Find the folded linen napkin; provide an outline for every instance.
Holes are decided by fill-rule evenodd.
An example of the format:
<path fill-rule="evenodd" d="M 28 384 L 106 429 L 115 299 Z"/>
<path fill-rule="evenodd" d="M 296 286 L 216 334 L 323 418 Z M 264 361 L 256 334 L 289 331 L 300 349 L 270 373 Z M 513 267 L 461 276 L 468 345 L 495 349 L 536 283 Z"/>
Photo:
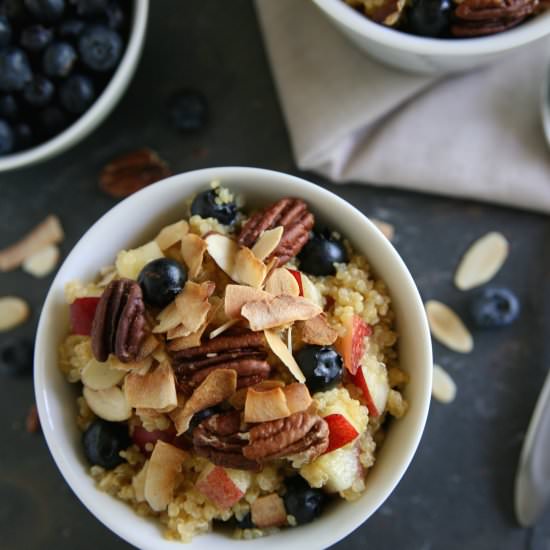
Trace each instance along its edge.
<path fill-rule="evenodd" d="M 548 60 L 550 41 L 543 41 L 508 56 L 500 63 L 462 75 L 442 78 L 409 74 L 388 68 L 372 60 L 357 49 L 321 14 L 310 0 L 256 0 L 257 10 L 280 98 L 291 137 L 296 162 L 301 169 L 319 173 L 337 182 L 362 182 L 477 199 L 550 213 L 550 152 L 545 142 L 539 110 L 539 96 Z"/>

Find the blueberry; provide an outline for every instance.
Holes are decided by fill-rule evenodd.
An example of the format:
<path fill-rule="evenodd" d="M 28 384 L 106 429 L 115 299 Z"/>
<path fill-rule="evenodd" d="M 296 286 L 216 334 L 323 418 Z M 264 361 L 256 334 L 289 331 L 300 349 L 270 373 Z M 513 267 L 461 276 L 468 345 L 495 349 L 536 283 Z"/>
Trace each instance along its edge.
<path fill-rule="evenodd" d="M 336 271 L 333 263 L 344 263 L 348 262 L 348 257 L 347 252 L 342 242 L 332 237 L 327 231 L 320 233 L 314 232 L 298 256 L 300 263 L 300 269 L 306 273 L 317 276 L 334 275 Z"/>
<path fill-rule="evenodd" d="M 68 39 L 74 39 L 80 36 L 84 29 L 86 25 L 83 20 L 77 19 L 69 19 L 60 23 L 57 28 L 57 32 L 60 37 Z"/>
<path fill-rule="evenodd" d="M 17 119 L 19 110 L 17 102 L 14 96 L 9 94 L 0 96 L 0 118 L 11 121 Z"/>
<path fill-rule="evenodd" d="M 20 23 L 24 22 L 28 17 L 23 0 L 4 0 L 4 2 L 0 3 L 0 7 L 9 20 L 13 22 Z"/>
<path fill-rule="evenodd" d="M 306 378 L 306 384 L 311 392 L 324 391 L 330 389 L 335 386 L 341 381 L 343 368 L 343 361 L 341 355 L 335 351 L 332 347 L 325 347 L 314 345 L 306 345 L 297 352 L 295 358 L 302 371 Z"/>
<path fill-rule="evenodd" d="M 0 156 L 5 155 L 13 151 L 14 144 L 14 138 L 12 129 L 6 121 L 0 119 Z"/>
<path fill-rule="evenodd" d="M 120 59 L 123 47 L 122 40 L 118 33 L 104 26 L 96 25 L 84 31 L 79 40 L 79 50 L 83 63 L 93 71 L 102 72 L 108 71 L 114 68 Z"/>
<path fill-rule="evenodd" d="M 191 205 L 191 214 L 200 216 L 203 218 L 216 218 L 221 224 L 230 225 L 234 223 L 237 213 L 237 208 L 235 202 L 219 204 L 216 201 L 217 197 L 217 193 L 215 189 L 211 189 L 197 194 Z"/>
<path fill-rule="evenodd" d="M 32 373 L 33 367 L 33 343 L 27 340 L 20 340 L 10 342 L 0 351 L 0 373 L 14 376 Z"/>
<path fill-rule="evenodd" d="M 325 495 L 321 490 L 311 488 L 305 480 L 298 476 L 286 481 L 287 491 L 284 497 L 284 502 L 287 513 L 295 517 L 298 525 L 309 523 L 318 517 L 322 512 L 325 501 Z"/>
<path fill-rule="evenodd" d="M 24 0 L 25 5 L 29 12 L 36 18 L 41 21 L 48 22 L 55 21 L 61 17 L 65 8 L 65 0 Z"/>
<path fill-rule="evenodd" d="M 93 84 L 90 78 L 80 75 L 74 75 L 70 77 L 61 85 L 59 93 L 61 105 L 69 112 L 75 114 L 80 114 L 86 111 L 94 101 L 95 97 L 95 93 Z"/>
<path fill-rule="evenodd" d="M 108 0 L 76 0 L 76 10 L 78 14 L 82 16 L 86 16 L 99 15 L 105 12 L 108 4 Z"/>
<path fill-rule="evenodd" d="M 486 288 L 474 296 L 471 305 L 471 311 L 474 321 L 479 327 L 488 328 L 507 326 L 516 320 L 520 312 L 520 304 L 516 295 L 511 291 L 505 288 Z"/>
<path fill-rule="evenodd" d="M 6 16 L 0 16 L 0 47 L 4 47 L 9 45 L 11 38 L 12 33 L 10 24 Z"/>
<path fill-rule="evenodd" d="M 23 150 L 28 148 L 32 145 L 33 139 L 33 133 L 31 128 L 28 124 L 24 123 L 18 123 L 13 126 L 14 142 L 14 148 L 17 150 Z"/>
<path fill-rule="evenodd" d="M 31 70 L 27 56 L 21 49 L 13 47 L 8 47 L 0 51 L 0 91 L 10 92 L 21 90 L 27 82 L 31 81 L 32 75 Z"/>
<path fill-rule="evenodd" d="M 165 258 L 160 258 L 145 265 L 138 277 L 138 282 L 142 289 L 145 302 L 152 306 L 162 308 L 166 307 L 175 297 L 181 290 L 185 284 L 187 279 L 187 273 L 185 268 L 177 261 Z"/>
<path fill-rule="evenodd" d="M 42 62 L 43 69 L 47 76 L 58 78 L 62 78 L 68 76 L 77 60 L 77 55 L 75 49 L 69 43 L 63 42 L 52 43 L 45 51 Z"/>
<path fill-rule="evenodd" d="M 43 107 L 51 101 L 53 97 L 55 89 L 51 81 L 40 75 L 35 75 L 31 81 L 25 85 L 23 92 L 23 96 L 28 104 L 34 107 Z"/>
<path fill-rule="evenodd" d="M 34 52 L 42 50 L 51 43 L 53 36 L 53 31 L 49 28 L 37 24 L 27 27 L 22 31 L 20 41 L 22 47 L 29 51 Z"/>
<path fill-rule="evenodd" d="M 201 93 L 191 90 L 182 90 L 172 96 L 169 102 L 169 114 L 172 125 L 178 130 L 184 132 L 190 132 L 200 130 L 206 123 L 208 116 L 208 106 L 205 98 Z"/>
<path fill-rule="evenodd" d="M 188 429 L 188 433 L 191 434 L 196 427 L 204 420 L 215 414 L 218 414 L 220 411 L 219 407 L 214 406 L 203 410 L 193 415 L 191 419 L 190 424 Z"/>
<path fill-rule="evenodd" d="M 45 138 L 49 138 L 54 136 L 61 132 L 69 124 L 69 120 L 67 114 L 57 106 L 52 105 L 43 109 L 40 113 L 39 120 L 42 132 Z"/>
<path fill-rule="evenodd" d="M 114 1 L 110 1 L 106 9 L 106 13 L 108 25 L 111 29 L 117 30 L 121 28 L 124 23 L 126 18 L 123 10 L 119 4 Z"/>
<path fill-rule="evenodd" d="M 452 0 L 413 0 L 408 10 L 407 28 L 411 33 L 428 37 L 441 37 L 448 33 L 450 27 L 452 11 Z"/>
<path fill-rule="evenodd" d="M 255 526 L 251 518 L 251 514 L 249 511 L 241 520 L 235 519 L 236 524 L 238 528 L 243 529 L 253 529 Z"/>
<path fill-rule="evenodd" d="M 124 462 L 123 458 L 119 456 L 119 452 L 129 447 L 131 442 L 126 425 L 97 419 L 88 428 L 84 433 L 82 439 L 85 455 L 90 464 L 97 465 L 107 469 L 112 469 Z"/>

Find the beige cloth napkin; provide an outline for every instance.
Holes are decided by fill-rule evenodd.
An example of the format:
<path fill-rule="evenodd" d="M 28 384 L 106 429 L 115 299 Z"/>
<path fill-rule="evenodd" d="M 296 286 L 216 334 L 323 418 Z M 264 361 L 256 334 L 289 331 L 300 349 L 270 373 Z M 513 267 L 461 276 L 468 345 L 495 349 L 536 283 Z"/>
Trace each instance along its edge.
<path fill-rule="evenodd" d="M 280 98 L 290 133 L 297 165 L 302 169 L 319 173 L 337 182 L 361 182 L 464 197 L 537 210 L 550 213 L 550 152 L 545 142 L 539 110 L 539 97 L 550 50 L 550 41 L 539 42 L 507 57 L 503 62 L 463 75 L 437 80 L 432 77 L 413 75 L 390 69 L 370 59 L 353 46 L 317 9 L 310 0 L 256 0 L 257 9 Z"/>

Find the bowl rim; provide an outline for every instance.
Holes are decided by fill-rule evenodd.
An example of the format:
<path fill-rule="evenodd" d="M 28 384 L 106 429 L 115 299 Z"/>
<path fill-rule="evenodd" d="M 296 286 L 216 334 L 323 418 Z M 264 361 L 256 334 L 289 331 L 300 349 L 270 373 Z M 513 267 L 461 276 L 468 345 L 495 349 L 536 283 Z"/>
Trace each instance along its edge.
<path fill-rule="evenodd" d="M 48 159 L 61 153 L 87 136 L 104 120 L 117 103 L 125 91 L 137 67 L 139 59 L 145 40 L 149 8 L 149 0 L 134 0 L 134 5 L 128 43 L 122 58 L 114 74 L 101 94 L 88 110 L 63 131 L 47 141 L 29 149 L 2 157 L 0 157 L 0 172 L 28 166 Z"/>
<path fill-rule="evenodd" d="M 422 55 L 451 56 L 461 56 L 465 55 L 478 56 L 509 50 L 532 42 L 550 34 L 550 11 L 540 14 L 526 24 L 522 24 L 516 27 L 500 33 L 484 37 L 461 39 L 432 38 L 413 35 L 377 24 L 358 12 L 341 0 L 312 0 L 319 8 L 344 26 L 358 34 L 392 48 Z"/>
<path fill-rule="evenodd" d="M 425 428 L 431 399 L 431 371 L 432 359 L 431 338 L 422 300 L 412 276 L 396 250 L 380 231 L 366 216 L 350 203 L 333 193 L 302 178 L 276 171 L 256 168 L 232 166 L 201 169 L 171 176 L 130 196 L 113 207 L 97 220 L 78 241 L 65 259 L 52 283 L 42 309 L 36 335 L 34 385 L 37 407 L 46 442 L 57 466 L 70 488 L 93 515 L 114 533 L 139 548 L 155 549 L 162 546 L 160 538 L 154 546 L 146 544 L 135 525 L 124 525 L 95 502 L 99 490 L 93 485 L 92 492 L 85 482 L 89 476 L 81 467 L 75 468 L 74 457 L 65 454 L 59 444 L 59 431 L 52 428 L 49 421 L 49 401 L 51 396 L 47 381 L 47 363 L 44 359 L 48 347 L 47 330 L 50 320 L 50 312 L 55 309 L 56 292 L 67 276 L 63 269 L 87 248 L 97 228 L 126 212 L 135 203 L 154 199 L 154 193 L 163 185 L 184 188 L 188 182 L 193 186 L 197 180 L 207 182 L 218 180 L 247 180 L 269 178 L 275 186 L 278 181 L 284 180 L 310 192 L 327 202 L 339 204 L 365 225 L 369 232 L 377 235 L 385 256 L 389 255 L 394 266 L 399 268 L 407 285 L 407 293 L 415 304 L 419 322 L 415 327 L 415 334 L 422 343 L 419 354 L 422 358 L 419 372 L 425 380 L 417 394 L 416 431 L 409 441 L 409 446 L 399 459 L 398 464 L 373 505 L 365 506 L 364 513 L 351 520 L 339 523 L 340 527 L 324 534 L 320 547 L 325 547 L 335 543 L 351 533 L 372 515 L 385 501 L 395 488 L 408 468 L 416 452 Z M 288 549 L 297 550 L 303 546 L 290 544 Z M 277 548 L 268 541 L 264 548 Z M 136 515 L 136 519 L 144 519 Z"/>

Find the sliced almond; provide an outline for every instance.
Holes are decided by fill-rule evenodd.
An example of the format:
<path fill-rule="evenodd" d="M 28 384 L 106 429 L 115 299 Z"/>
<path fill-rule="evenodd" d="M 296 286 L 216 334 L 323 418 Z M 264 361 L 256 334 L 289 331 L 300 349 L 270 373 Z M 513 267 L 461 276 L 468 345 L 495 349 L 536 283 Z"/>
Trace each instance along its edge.
<path fill-rule="evenodd" d="M 211 339 L 215 338 L 232 327 L 240 321 L 237 319 L 231 319 L 225 323 L 215 329 L 209 333 L 209 339 Z"/>
<path fill-rule="evenodd" d="M 251 518 L 254 525 L 260 529 L 285 525 L 287 521 L 287 514 L 283 500 L 276 492 L 268 495 L 259 497 L 251 503 Z"/>
<path fill-rule="evenodd" d="M 328 323 L 325 312 L 305 321 L 298 322 L 297 327 L 300 332 L 300 337 L 303 342 L 311 344 L 326 346 L 332 345 L 336 340 L 339 334 Z"/>
<path fill-rule="evenodd" d="M 140 408 L 146 408 L 162 410 L 174 409 L 177 405 L 177 399 L 174 374 L 169 362 L 164 362 L 155 369 L 150 371 L 143 376 L 133 372 L 128 373 L 124 381 L 124 391 L 128 402 L 131 407 Z"/>
<path fill-rule="evenodd" d="M 13 296 L 7 296 L 3 297 L 0 297 L 0 332 L 8 331 L 23 323 L 28 318 L 30 311 L 28 304 L 21 298 Z"/>
<path fill-rule="evenodd" d="M 300 296 L 300 290 L 299 285 L 295 277 L 285 268 L 275 268 L 270 274 L 266 280 L 264 289 L 268 292 L 274 295 L 281 295 Z"/>
<path fill-rule="evenodd" d="M 162 333 L 167 332 L 175 328 L 181 324 L 181 317 L 180 313 L 177 308 L 175 302 L 172 302 L 156 316 L 159 323 L 153 328 L 152 333 Z"/>
<path fill-rule="evenodd" d="M 126 374 L 124 371 L 111 367 L 108 362 L 100 362 L 92 358 L 83 368 L 81 374 L 81 379 L 83 384 L 93 390 L 102 390 L 110 388 L 118 384 L 123 379 Z"/>
<path fill-rule="evenodd" d="M 259 260 L 265 260 L 278 246 L 284 232 L 284 228 L 281 225 L 272 229 L 264 231 L 260 236 L 252 248 L 252 251 Z"/>
<path fill-rule="evenodd" d="M 145 475 L 144 494 L 145 499 L 154 511 L 160 511 L 165 510 L 172 499 L 178 475 L 181 471 L 183 462 L 187 459 L 188 453 L 161 440 L 157 440 L 149 461 Z"/>
<path fill-rule="evenodd" d="M 147 472 L 149 462 L 147 459 L 139 473 L 135 475 L 132 479 L 132 485 L 134 492 L 135 497 L 137 502 L 145 502 L 145 484 Z"/>
<path fill-rule="evenodd" d="M 55 215 L 50 215 L 22 239 L 9 247 L 0 251 L 0 271 L 10 271 L 20 266 L 23 262 L 26 259 L 42 249 L 50 245 L 55 244 L 63 240 L 64 234 L 59 220 Z"/>
<path fill-rule="evenodd" d="M 371 218 L 372 223 L 376 226 L 389 241 L 393 240 L 395 233 L 395 229 L 393 225 L 389 223 L 379 219 Z"/>
<path fill-rule="evenodd" d="M 455 274 L 454 282 L 457 287 L 462 290 L 467 290 L 481 285 L 492 279 L 500 269 L 506 260 L 509 252 L 509 244 L 507 240 L 501 233 L 495 232 L 490 232 L 473 243 L 463 256 Z"/>
<path fill-rule="evenodd" d="M 249 388 L 245 387 L 238 390 L 228 399 L 229 404 L 234 408 L 238 410 L 244 409 L 246 400 L 247 392 Z M 251 387 L 255 390 L 259 392 L 269 390 L 276 388 L 284 388 L 284 382 L 280 380 L 264 380 Z"/>
<path fill-rule="evenodd" d="M 236 282 L 248 285 L 255 288 L 261 287 L 267 274 L 267 267 L 261 260 L 257 258 L 251 250 L 245 247 L 241 247 L 235 257 L 235 262 L 233 270 L 229 275 Z"/>
<path fill-rule="evenodd" d="M 189 277 L 195 278 L 199 275 L 203 262 L 205 253 L 207 249 L 207 245 L 204 239 L 197 235 L 190 233 L 181 239 L 181 254 L 183 259 L 189 270 Z"/>
<path fill-rule="evenodd" d="M 432 300 L 427 302 L 425 306 L 432 335 L 441 343 L 452 350 L 462 353 L 468 353 L 472 351 L 473 347 L 473 339 L 470 333 L 462 321 L 454 311 L 446 305 L 436 300 Z"/>
<path fill-rule="evenodd" d="M 25 259 L 22 265 L 22 269 L 26 272 L 38 278 L 43 277 L 51 273 L 56 266 L 59 260 L 60 254 L 58 247 L 55 245 L 48 245 Z"/>
<path fill-rule="evenodd" d="M 282 340 L 277 332 L 273 330 L 265 330 L 264 333 L 268 345 L 272 351 L 289 370 L 299 383 L 305 383 L 305 377 L 288 348 Z"/>
<path fill-rule="evenodd" d="M 108 359 L 106 363 L 110 368 L 118 371 L 127 372 L 131 371 L 140 374 L 145 374 L 150 368 L 152 364 L 153 360 L 152 356 L 147 357 L 144 359 L 138 361 L 126 363 L 122 363 L 116 356 L 111 354 Z"/>
<path fill-rule="evenodd" d="M 204 238 L 207 246 L 207 251 L 219 268 L 231 277 L 234 268 L 236 256 L 239 250 L 239 246 L 237 242 L 224 235 L 216 233 L 211 233 Z"/>
<path fill-rule="evenodd" d="M 241 308 L 241 314 L 249 323 L 252 330 L 256 331 L 279 327 L 300 320 L 307 320 L 313 318 L 321 313 L 321 308 L 303 297 L 294 297 L 285 295 L 281 295 L 268 300 L 248 302 Z"/>
<path fill-rule="evenodd" d="M 438 365 L 434 364 L 433 369 L 432 394 L 434 398 L 443 403 L 450 403 L 455 399 L 456 393 L 456 384 L 448 373 Z"/>
<path fill-rule="evenodd" d="M 313 402 L 309 390 L 305 384 L 301 383 L 292 383 L 283 388 L 288 408 L 291 414 L 302 411 L 307 410 Z"/>
<path fill-rule="evenodd" d="M 149 357 L 159 346 L 159 342 L 156 337 L 152 334 L 148 334 L 148 336 L 142 342 L 137 356 L 136 361 L 139 362 Z"/>
<path fill-rule="evenodd" d="M 244 418 L 245 422 L 266 422 L 290 416 L 290 412 L 284 392 L 280 387 L 262 391 L 257 391 L 249 387 L 246 397 L 244 413 Z"/>
<path fill-rule="evenodd" d="M 189 227 L 187 221 L 182 220 L 165 227 L 161 230 L 155 239 L 156 242 L 162 251 L 164 251 L 181 241 L 184 236 L 187 235 Z"/>
<path fill-rule="evenodd" d="M 302 272 L 300 272 L 302 284 L 304 298 L 308 299 L 308 300 L 322 308 L 323 306 L 323 299 L 319 291 L 312 281 Z"/>
<path fill-rule="evenodd" d="M 230 284 L 225 287 L 224 305 L 225 313 L 229 319 L 240 318 L 242 306 L 248 302 L 266 300 L 273 298 L 269 293 L 249 286 Z"/>
<path fill-rule="evenodd" d="M 199 328 L 199 330 L 187 336 L 176 338 L 172 340 L 168 343 L 168 349 L 173 352 L 182 350 L 186 349 L 200 345 L 202 336 L 207 326 L 207 322 Z"/>
<path fill-rule="evenodd" d="M 199 284 L 188 280 L 184 288 L 178 295 L 175 300 L 175 304 L 181 319 L 181 324 L 188 330 L 187 334 L 181 334 L 182 337 L 197 331 L 203 325 L 207 318 L 208 313 L 211 307 L 208 300 L 215 288 L 215 284 L 209 281 Z"/>
<path fill-rule="evenodd" d="M 123 421 L 129 419 L 132 413 L 132 410 L 123 392 L 117 385 L 104 390 L 93 390 L 85 386 L 83 387 L 83 396 L 91 410 L 99 417 L 105 420 L 112 421 Z"/>
<path fill-rule="evenodd" d="M 235 370 L 229 369 L 218 369 L 209 373 L 200 385 L 196 388 L 191 396 L 185 403 L 183 407 L 177 409 L 170 415 L 175 425 L 177 431 L 177 435 L 181 435 L 189 428 L 189 424 L 193 415 L 198 412 L 207 408 L 218 404 L 228 398 L 236 391 L 237 379 L 237 374 Z"/>

